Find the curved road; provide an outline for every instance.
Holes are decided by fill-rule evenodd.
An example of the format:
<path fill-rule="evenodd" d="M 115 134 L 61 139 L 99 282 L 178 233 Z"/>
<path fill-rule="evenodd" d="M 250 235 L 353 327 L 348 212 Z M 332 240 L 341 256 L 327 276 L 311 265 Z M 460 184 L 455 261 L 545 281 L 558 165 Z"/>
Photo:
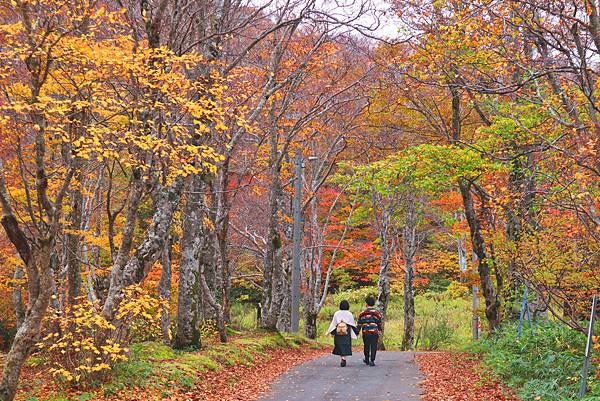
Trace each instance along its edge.
<path fill-rule="evenodd" d="M 375 367 L 366 366 L 362 361 L 362 352 L 355 352 L 353 356 L 348 359 L 348 365 L 342 369 L 339 364 L 339 356 L 328 355 L 293 368 L 274 382 L 269 393 L 258 401 L 387 401 L 420 401 L 420 391 L 417 384 L 422 380 L 422 376 L 414 360 L 414 354 L 410 352 L 378 352 Z"/>

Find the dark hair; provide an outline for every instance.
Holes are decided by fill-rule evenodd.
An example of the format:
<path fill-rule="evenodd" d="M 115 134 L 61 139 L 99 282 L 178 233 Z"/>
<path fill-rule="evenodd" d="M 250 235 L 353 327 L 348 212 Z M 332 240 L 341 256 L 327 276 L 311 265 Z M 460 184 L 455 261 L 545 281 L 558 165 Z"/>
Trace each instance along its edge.
<path fill-rule="evenodd" d="M 339 309 L 342 310 L 349 310 L 350 306 L 348 301 L 347 300 L 343 300 L 340 302 Z"/>
<path fill-rule="evenodd" d="M 369 295 L 370 296 L 367 296 L 365 301 L 367 305 L 371 307 L 375 305 L 375 300 L 373 296 Z"/>

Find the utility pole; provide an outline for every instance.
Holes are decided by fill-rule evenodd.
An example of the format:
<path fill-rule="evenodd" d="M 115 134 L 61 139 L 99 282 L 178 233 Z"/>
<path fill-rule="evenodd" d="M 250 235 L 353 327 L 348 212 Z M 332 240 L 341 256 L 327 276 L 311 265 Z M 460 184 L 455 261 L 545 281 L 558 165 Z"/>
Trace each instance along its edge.
<path fill-rule="evenodd" d="M 295 180 L 294 184 L 295 192 L 293 202 L 293 241 L 292 264 L 291 287 L 292 291 L 291 302 L 291 332 L 296 333 L 299 329 L 300 301 L 301 255 L 302 229 L 302 207 L 301 203 L 302 197 L 302 178 L 303 160 L 301 152 L 297 150 L 295 158 Z"/>

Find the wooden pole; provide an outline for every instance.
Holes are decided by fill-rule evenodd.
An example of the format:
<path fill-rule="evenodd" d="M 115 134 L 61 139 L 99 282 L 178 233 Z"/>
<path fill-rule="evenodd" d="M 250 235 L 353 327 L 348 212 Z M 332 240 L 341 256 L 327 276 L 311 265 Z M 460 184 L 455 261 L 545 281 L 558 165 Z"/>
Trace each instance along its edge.
<path fill-rule="evenodd" d="M 472 287 L 472 336 L 473 340 L 479 340 L 479 317 L 478 313 L 479 305 L 479 287 L 475 283 Z M 475 252 L 472 252 L 473 269 L 476 270 L 476 266 L 477 258 Z"/>
<path fill-rule="evenodd" d="M 587 383 L 589 372 L 590 362 L 591 358 L 594 327 L 595 316 L 597 307 L 598 299 L 598 295 L 597 291 L 594 295 L 592 302 L 592 307 L 590 317 L 586 346 L 580 386 L 578 396 L 580 398 L 584 398 L 587 388 Z"/>
<path fill-rule="evenodd" d="M 529 307 L 527 298 L 528 294 L 528 287 L 529 286 L 525 285 L 522 302 L 519 322 L 517 330 L 517 338 L 520 338 L 524 321 L 525 313 L 527 313 L 529 322 L 531 329 L 531 319 L 529 311 Z"/>
<path fill-rule="evenodd" d="M 301 152 L 297 151 L 295 159 L 295 177 L 294 186 L 295 190 L 293 202 L 293 241 L 291 285 L 292 289 L 291 304 L 291 332 L 295 333 L 299 331 L 300 309 L 300 292 L 301 266 L 300 262 L 301 254 L 302 228 L 302 209 L 301 205 L 302 191 L 302 178 L 303 158 Z"/>

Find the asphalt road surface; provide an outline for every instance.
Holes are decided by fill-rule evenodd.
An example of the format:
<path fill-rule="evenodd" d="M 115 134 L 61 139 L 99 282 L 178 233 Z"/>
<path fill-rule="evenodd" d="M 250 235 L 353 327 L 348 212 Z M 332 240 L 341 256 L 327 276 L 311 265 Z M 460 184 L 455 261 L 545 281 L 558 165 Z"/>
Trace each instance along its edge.
<path fill-rule="evenodd" d="M 417 384 L 422 380 L 422 376 L 414 360 L 414 354 L 410 352 L 381 352 L 377 354 L 376 367 L 366 366 L 362 361 L 362 353 L 355 352 L 353 356 L 349 357 L 347 366 L 343 368 L 339 366 L 339 357 L 332 355 L 328 355 L 293 368 L 274 382 L 269 393 L 258 401 L 387 401 L 420 401 L 420 391 Z"/>

